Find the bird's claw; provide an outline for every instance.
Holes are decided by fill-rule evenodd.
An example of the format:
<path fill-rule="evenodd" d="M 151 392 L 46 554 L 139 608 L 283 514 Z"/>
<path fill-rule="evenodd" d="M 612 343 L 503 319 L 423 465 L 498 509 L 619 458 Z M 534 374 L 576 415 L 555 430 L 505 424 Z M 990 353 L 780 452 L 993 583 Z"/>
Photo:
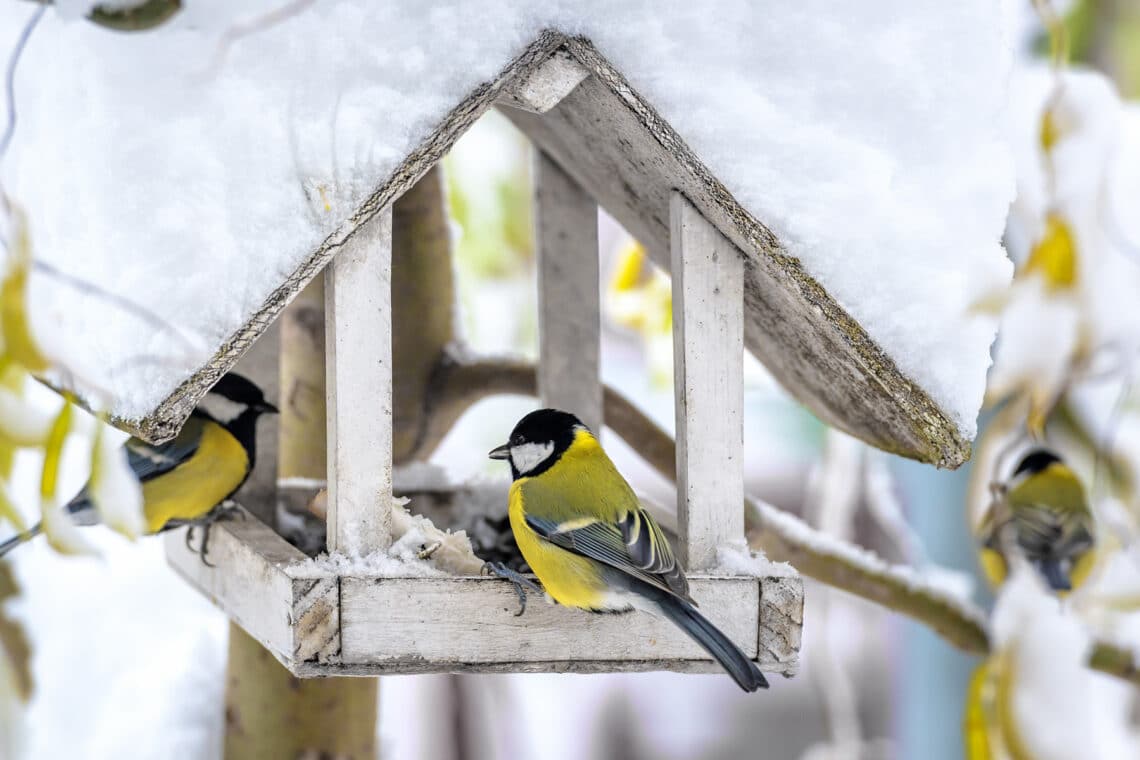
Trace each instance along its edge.
<path fill-rule="evenodd" d="M 195 529 L 200 526 L 203 528 L 203 538 L 196 552 L 204 566 L 212 568 L 216 566 L 207 559 L 208 551 L 208 546 L 211 530 L 215 523 L 237 517 L 245 520 L 246 514 L 235 502 L 227 501 L 201 518 L 188 523 L 185 537 L 187 549 L 193 551 L 191 544 Z"/>
<path fill-rule="evenodd" d="M 545 594 L 544 590 L 537 583 L 526 576 L 512 569 L 502 562 L 486 562 L 483 567 L 483 571 L 511 582 L 520 604 L 519 610 L 515 613 L 516 617 L 524 615 L 526 607 L 528 590 L 540 594 Z"/>

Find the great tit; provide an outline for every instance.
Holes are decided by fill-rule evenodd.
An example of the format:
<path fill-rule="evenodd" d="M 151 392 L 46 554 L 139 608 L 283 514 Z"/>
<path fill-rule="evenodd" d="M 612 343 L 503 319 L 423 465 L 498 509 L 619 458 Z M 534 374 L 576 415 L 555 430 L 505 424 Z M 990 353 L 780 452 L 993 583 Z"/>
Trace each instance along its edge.
<path fill-rule="evenodd" d="M 641 506 L 634 493 L 589 429 L 573 414 L 545 408 L 526 415 L 512 431 L 509 442 L 489 452 L 490 458 L 509 461 L 514 481 L 509 492 L 509 520 L 521 554 L 549 594 L 557 603 L 594 612 L 626 612 L 638 609 L 663 616 L 682 629 L 724 667 L 742 689 L 751 692 L 769 685 L 757 666 L 737 646 L 695 609 L 684 573 L 660 527 Z"/>
<path fill-rule="evenodd" d="M 982 567 L 993 584 L 1000 585 L 1008 573 L 1008 564 L 1002 550 L 1002 529 L 1010 525 L 1018 549 L 1054 591 L 1069 591 L 1088 574 L 1094 554 L 1094 524 L 1084 487 L 1077 475 L 1053 452 L 1039 448 L 1031 451 L 1021 459 L 1008 483 L 1001 486 L 999 492 L 1004 502 L 986 516 L 980 530 Z"/>
<path fill-rule="evenodd" d="M 125 444 L 129 466 L 142 485 L 144 518 L 147 532 L 151 534 L 185 525 L 209 525 L 220 513 L 221 505 L 244 483 L 256 462 L 256 423 L 261 414 L 278 412 L 255 384 L 241 375 L 228 372 L 209 392 L 244 406 L 243 410 L 228 422 L 221 422 L 200 406 L 195 409 L 177 436 L 166 443 L 154 445 L 132 436 Z M 85 526 L 97 524 L 100 518 L 85 486 L 65 507 L 74 523 Z M 0 557 L 41 532 L 42 524 L 36 525 L 0 544 Z M 205 555 L 205 538 L 200 552 Z"/>

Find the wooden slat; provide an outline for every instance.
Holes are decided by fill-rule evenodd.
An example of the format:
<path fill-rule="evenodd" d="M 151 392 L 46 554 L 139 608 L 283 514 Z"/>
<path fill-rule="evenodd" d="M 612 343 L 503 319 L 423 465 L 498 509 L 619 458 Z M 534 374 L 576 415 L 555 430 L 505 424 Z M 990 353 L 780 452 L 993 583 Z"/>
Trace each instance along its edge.
<path fill-rule="evenodd" d="M 235 497 L 243 503 L 253 505 L 260 509 L 256 517 L 271 527 L 276 523 L 278 416 L 265 414 L 258 422 L 256 433 L 256 466 Z M 277 404 L 280 398 L 278 367 L 280 332 L 276 325 L 271 325 L 249 352 L 238 362 L 234 369 L 256 383 L 271 402 Z"/>
<path fill-rule="evenodd" d="M 511 585 L 499 579 L 474 577 L 385 579 L 344 577 L 341 581 L 342 606 L 341 673 L 362 664 L 404 672 L 451 669 L 452 664 L 475 666 L 508 663 L 516 670 L 579 670 L 579 662 L 609 662 L 609 669 L 690 669 L 698 661 L 707 660 L 707 654 L 668 621 L 639 612 L 617 615 L 597 614 L 549 604 L 533 595 L 523 616 L 516 618 L 517 599 Z M 754 577 L 710 578 L 691 578 L 693 596 L 700 602 L 700 609 L 750 656 L 757 656 L 760 584 Z"/>
<path fill-rule="evenodd" d="M 682 564 L 691 571 L 715 566 L 717 546 L 744 540 L 743 499 L 743 256 L 681 193 L 674 193 L 670 205 L 673 315 L 678 508 Z"/>
<path fill-rule="evenodd" d="M 600 314 L 597 206 L 590 196 L 544 153 L 536 151 L 534 157 L 535 221 L 538 267 L 539 345 L 538 388 L 543 405 L 573 412 L 595 433 L 601 432 L 603 396 L 599 373 L 600 357 Z"/>
<path fill-rule="evenodd" d="M 328 489 L 327 538 L 329 551 L 361 556 L 387 547 L 390 542 L 392 497 L 392 358 L 391 271 L 392 222 L 390 205 L 380 211 L 351 237 L 329 266 L 325 279 L 328 442 Z"/>

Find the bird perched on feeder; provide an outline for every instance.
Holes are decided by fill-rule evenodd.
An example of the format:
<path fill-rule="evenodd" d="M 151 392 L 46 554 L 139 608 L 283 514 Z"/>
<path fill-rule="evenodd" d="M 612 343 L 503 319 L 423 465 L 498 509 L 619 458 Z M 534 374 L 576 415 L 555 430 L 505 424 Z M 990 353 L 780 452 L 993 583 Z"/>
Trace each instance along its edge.
<path fill-rule="evenodd" d="M 243 406 L 243 410 L 227 422 L 221 422 L 200 406 L 195 409 L 177 436 L 166 443 L 154 445 L 133 437 L 125 443 L 129 466 L 142 485 L 143 505 L 146 532 L 150 534 L 186 525 L 206 527 L 207 531 L 199 551 L 205 561 L 209 526 L 226 513 L 223 504 L 245 481 L 255 465 L 256 451 L 256 422 L 263 413 L 277 413 L 278 409 L 266 400 L 260 388 L 240 374 L 228 373 L 208 392 Z M 83 526 L 98 524 L 99 517 L 86 486 L 65 507 L 73 522 Z M 0 544 L 0 557 L 40 533 L 42 524 L 38 524 Z"/>
<path fill-rule="evenodd" d="M 1009 481 L 998 488 L 999 501 L 986 517 L 981 527 L 981 564 L 994 586 L 1002 584 L 1008 572 L 1008 563 L 1003 552 L 1003 531 L 1009 526 L 1011 541 L 1054 591 L 1069 591 L 1083 580 L 1091 567 L 1094 554 L 1094 524 L 1084 487 L 1077 475 L 1054 452 L 1040 448 L 1031 451 L 1021 459 Z"/>
<path fill-rule="evenodd" d="M 685 576 L 658 524 L 641 506 L 634 493 L 588 428 L 572 414 L 545 408 L 526 415 L 512 431 L 509 442 L 491 451 L 489 457 L 509 461 L 514 480 L 509 493 L 509 520 L 521 553 L 547 592 L 557 603 L 594 612 L 627 612 L 638 608 L 665 617 L 683 630 L 724 667 L 742 689 L 751 692 L 769 685 L 760 670 L 737 646 L 695 609 Z M 530 581 L 503 566 L 491 568 L 517 584 Z"/>

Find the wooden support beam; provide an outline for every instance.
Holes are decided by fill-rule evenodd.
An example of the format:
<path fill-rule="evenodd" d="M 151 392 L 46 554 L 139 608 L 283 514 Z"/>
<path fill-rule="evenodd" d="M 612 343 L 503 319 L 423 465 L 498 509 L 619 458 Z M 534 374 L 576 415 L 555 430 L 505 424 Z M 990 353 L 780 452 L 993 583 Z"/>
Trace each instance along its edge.
<path fill-rule="evenodd" d="M 327 543 L 329 551 L 362 556 L 388 547 L 391 535 L 393 430 L 391 273 L 392 220 L 391 205 L 380 210 L 349 238 L 327 269 L 325 278 L 328 445 L 328 484 Z"/>
<path fill-rule="evenodd" d="M 533 162 L 536 248 L 538 267 L 539 349 L 538 382 L 539 394 L 544 405 L 573 412 L 596 434 L 600 433 L 603 420 L 600 374 L 600 314 L 597 206 L 593 199 L 546 154 L 536 149 Z"/>
<path fill-rule="evenodd" d="M 298 519 L 307 514 L 308 505 L 326 483 L 327 452 L 326 443 L 326 332 L 324 316 L 325 296 L 323 279 L 318 278 L 309 283 L 279 317 L 282 350 L 279 363 L 280 410 L 278 426 L 280 437 L 277 466 L 277 499 L 282 511 Z"/>
<path fill-rule="evenodd" d="M 696 571 L 715 566 L 717 546 L 744 540 L 743 501 L 743 255 L 681 193 L 674 191 L 670 202 L 673 317 L 678 513 L 681 560 L 687 570 Z"/>
<path fill-rule="evenodd" d="M 280 419 L 277 415 L 267 415 L 259 421 L 256 432 L 257 461 L 254 469 L 235 497 L 244 503 L 255 505 L 259 510 L 256 514 L 259 520 L 274 528 L 277 523 L 277 506 L 278 450 Z M 263 391 L 267 399 L 280 406 L 281 397 L 278 366 L 280 353 L 281 329 L 274 323 L 268 329 L 235 366 L 234 370 L 255 382 Z"/>

